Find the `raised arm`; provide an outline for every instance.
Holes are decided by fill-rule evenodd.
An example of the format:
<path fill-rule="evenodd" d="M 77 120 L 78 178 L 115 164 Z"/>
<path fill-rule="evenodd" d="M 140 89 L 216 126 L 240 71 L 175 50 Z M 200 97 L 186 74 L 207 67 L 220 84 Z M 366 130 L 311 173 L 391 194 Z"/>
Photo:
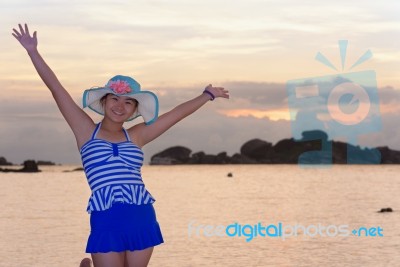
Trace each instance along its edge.
<path fill-rule="evenodd" d="M 12 34 L 27 51 L 36 70 L 45 84 L 50 90 L 57 104 L 59 109 L 74 133 L 78 143 L 78 145 L 83 143 L 93 128 L 94 124 L 90 117 L 79 107 L 61 84 L 56 76 L 39 53 L 37 47 L 38 43 L 36 30 L 31 37 L 27 24 L 24 28 L 19 23 L 19 30 L 13 29 L 14 33 Z"/>
<path fill-rule="evenodd" d="M 197 110 L 209 101 L 219 97 L 225 98 L 229 98 L 228 91 L 221 87 L 214 87 L 213 88 L 211 84 L 206 87 L 206 89 L 204 93 L 192 99 L 177 106 L 170 111 L 160 116 L 154 123 L 150 125 L 146 125 L 143 123 L 134 126 L 130 129 L 135 136 L 135 140 L 139 146 L 143 146 L 156 138 L 166 131 L 171 127 L 184 118 L 188 116 Z"/>

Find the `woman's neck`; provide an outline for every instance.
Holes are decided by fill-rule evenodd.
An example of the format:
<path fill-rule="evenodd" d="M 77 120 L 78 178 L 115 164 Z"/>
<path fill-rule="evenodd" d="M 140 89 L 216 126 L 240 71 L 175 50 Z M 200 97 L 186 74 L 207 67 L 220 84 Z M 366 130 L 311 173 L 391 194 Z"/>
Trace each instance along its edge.
<path fill-rule="evenodd" d="M 110 121 L 112 120 L 103 119 L 101 123 L 101 129 L 107 132 L 112 133 L 117 133 L 122 131 L 123 127 L 123 123 L 116 122 Z"/>

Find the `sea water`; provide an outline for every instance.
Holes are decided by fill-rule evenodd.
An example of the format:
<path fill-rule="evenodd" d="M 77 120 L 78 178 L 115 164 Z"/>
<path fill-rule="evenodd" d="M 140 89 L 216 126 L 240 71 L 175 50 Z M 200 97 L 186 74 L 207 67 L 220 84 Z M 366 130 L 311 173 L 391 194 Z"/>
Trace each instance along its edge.
<path fill-rule="evenodd" d="M 145 166 L 142 173 L 147 187 L 156 200 L 154 205 L 164 238 L 165 243 L 155 248 L 149 266 L 359 266 L 400 266 L 400 248 L 400 165 L 336 165 L 324 168 L 302 168 L 296 165 L 186 165 L 182 166 Z M 41 173 L 0 173 L 0 267 L 47 266 L 70 267 L 79 266 L 80 259 L 91 256 L 84 253 L 89 230 L 89 218 L 86 207 L 90 192 L 83 172 L 63 172 L 77 166 L 41 167 Z M 395 212 L 381 213 L 376 211 L 390 206 Z"/>

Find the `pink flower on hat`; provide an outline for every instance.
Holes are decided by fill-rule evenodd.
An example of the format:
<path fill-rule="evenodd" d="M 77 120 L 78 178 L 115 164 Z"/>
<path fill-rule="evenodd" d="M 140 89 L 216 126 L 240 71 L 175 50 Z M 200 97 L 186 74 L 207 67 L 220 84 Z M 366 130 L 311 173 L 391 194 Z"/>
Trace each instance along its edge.
<path fill-rule="evenodd" d="M 130 93 L 132 90 L 128 82 L 120 80 L 115 80 L 117 81 L 110 81 L 107 86 L 112 89 L 115 93 L 120 94 Z"/>

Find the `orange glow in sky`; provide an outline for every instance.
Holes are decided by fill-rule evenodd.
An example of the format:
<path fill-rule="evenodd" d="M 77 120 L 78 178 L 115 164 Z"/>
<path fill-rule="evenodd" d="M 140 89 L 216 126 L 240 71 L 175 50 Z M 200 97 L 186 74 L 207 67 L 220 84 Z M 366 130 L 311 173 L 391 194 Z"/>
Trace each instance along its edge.
<path fill-rule="evenodd" d="M 232 110 L 220 110 L 219 113 L 223 114 L 229 117 L 245 117 L 252 116 L 260 119 L 263 118 L 267 118 L 274 121 L 281 120 L 290 120 L 290 115 L 289 111 L 284 109 L 270 110 L 245 109 L 236 109 Z"/>

